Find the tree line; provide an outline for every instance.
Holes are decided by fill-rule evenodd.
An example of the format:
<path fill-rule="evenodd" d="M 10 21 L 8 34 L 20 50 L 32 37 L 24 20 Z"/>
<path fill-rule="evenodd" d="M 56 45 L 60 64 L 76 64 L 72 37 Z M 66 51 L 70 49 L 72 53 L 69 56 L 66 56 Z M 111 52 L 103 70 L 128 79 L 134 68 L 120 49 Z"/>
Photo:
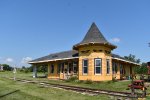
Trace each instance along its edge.
<path fill-rule="evenodd" d="M 17 67 L 17 69 L 16 67 L 17 71 L 28 73 L 29 72 L 33 72 L 33 66 L 28 67 L 22 66 L 21 68 Z M 0 66 L 3 66 L 3 71 L 13 71 L 14 67 L 11 66 L 7 64 L 0 64 Z M 37 72 L 45 72 L 43 73 L 47 72 L 47 67 L 45 66 L 38 66 L 37 68 Z"/>

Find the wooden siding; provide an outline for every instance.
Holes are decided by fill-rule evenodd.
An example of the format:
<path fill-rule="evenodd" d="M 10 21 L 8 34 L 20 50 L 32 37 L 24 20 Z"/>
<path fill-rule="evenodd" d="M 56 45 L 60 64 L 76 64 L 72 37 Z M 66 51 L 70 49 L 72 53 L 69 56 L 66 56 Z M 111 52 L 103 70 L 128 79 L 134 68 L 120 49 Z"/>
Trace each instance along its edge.
<path fill-rule="evenodd" d="M 130 73 L 130 65 L 132 68 L 132 73 L 134 73 L 133 66 L 134 68 L 134 66 L 128 63 L 126 63 L 122 61 L 112 59 L 111 54 L 111 49 L 107 47 L 103 46 L 99 46 L 89 45 L 88 46 L 80 47 L 79 50 L 79 58 L 75 60 L 79 62 L 78 65 L 78 76 L 79 80 L 86 80 L 99 81 L 103 81 L 112 80 L 113 76 L 114 77 L 117 79 L 122 79 L 128 77 L 126 76 L 131 76 Z M 53 61 L 48 63 L 48 78 L 54 78 L 61 79 L 65 79 L 64 74 L 65 73 L 58 73 L 57 70 L 58 63 L 62 62 L 60 61 Z M 95 72 L 95 68 L 94 63 L 95 63 L 94 59 L 96 58 L 98 58 L 102 59 L 102 73 L 97 75 L 97 74 L 93 73 Z M 88 72 L 87 74 L 83 74 L 83 59 L 88 59 Z M 115 63 L 117 63 L 117 73 L 113 74 L 112 71 L 112 62 Z M 107 64 L 106 60 L 109 59 L 110 61 L 110 72 L 111 73 L 107 74 Z M 125 70 L 125 74 L 120 74 L 120 64 L 122 64 L 124 66 Z M 50 73 L 51 71 L 51 67 L 52 63 L 54 66 L 54 73 Z M 67 63 L 74 61 L 72 60 L 64 60 L 62 61 Z M 64 69 L 67 68 L 67 65 L 64 65 Z"/>
<path fill-rule="evenodd" d="M 97 81 L 112 80 L 112 63 L 111 63 L 112 61 L 111 56 L 110 54 L 106 54 L 105 51 L 105 50 L 110 52 L 111 51 L 110 49 L 103 46 L 86 46 L 88 47 L 83 47 L 79 49 L 79 80 L 88 80 Z M 102 73 L 100 75 L 96 75 L 94 72 L 95 69 L 94 64 L 94 59 L 96 58 L 101 58 L 102 60 Z M 84 59 L 88 59 L 88 74 L 86 75 L 83 74 L 82 61 Z M 111 74 L 107 75 L 106 63 L 106 59 L 110 59 L 110 73 Z M 81 52 L 84 51 L 88 51 L 89 49 L 89 52 L 85 53 Z M 94 50 L 98 51 L 99 52 L 94 52 Z"/>

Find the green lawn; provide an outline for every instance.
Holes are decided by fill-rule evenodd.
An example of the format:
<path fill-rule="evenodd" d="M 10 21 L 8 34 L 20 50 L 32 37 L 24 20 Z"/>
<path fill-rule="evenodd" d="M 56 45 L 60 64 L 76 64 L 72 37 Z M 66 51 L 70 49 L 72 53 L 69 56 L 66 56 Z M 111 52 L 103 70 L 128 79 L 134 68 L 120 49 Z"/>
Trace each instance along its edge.
<path fill-rule="evenodd" d="M 38 85 L 27 83 L 15 82 L 17 81 L 9 80 L 4 78 L 0 78 L 0 100 L 61 100 L 59 99 L 66 100 L 109 100 L 109 97 L 105 95 L 93 96 L 84 95 L 79 93 L 76 93 L 71 91 L 67 91 L 62 89 L 50 88 L 44 88 Z M 2 76 L 2 72 L 0 72 L 1 73 L 0 76 Z M 5 74 L 4 72 L 3 74 Z"/>
<path fill-rule="evenodd" d="M 77 93 L 71 91 L 67 91 L 62 89 L 48 88 L 43 88 L 38 85 L 33 84 L 29 83 L 24 83 L 18 82 L 11 80 L 3 78 L 6 77 L 13 77 L 13 73 L 11 72 L 0 72 L 0 100 L 22 100 L 23 97 L 23 100 L 61 100 L 59 99 L 66 100 L 110 100 L 110 97 L 106 95 L 92 96 L 85 95 Z M 97 83 L 87 84 L 84 83 L 86 82 L 69 82 L 57 80 L 49 80 L 46 78 L 32 78 L 32 73 L 22 73 L 18 72 L 16 75 L 17 78 L 32 79 L 30 80 L 45 81 L 51 83 L 63 84 L 68 85 L 78 86 L 92 88 L 109 90 L 118 91 L 123 91 L 130 92 L 130 90 L 125 90 L 127 89 L 127 85 L 130 84 L 130 81 L 126 81 L 112 82 L 110 81 Z M 39 76 L 43 75 L 44 74 L 40 73 Z M 148 88 L 148 92 L 150 92 L 150 88 Z"/>
<path fill-rule="evenodd" d="M 46 78 L 32 78 L 32 73 L 22 73 L 18 72 L 16 75 L 16 78 L 20 78 L 33 80 L 44 81 L 51 83 L 60 84 L 69 85 L 78 86 L 91 88 L 100 89 L 111 90 L 118 91 L 122 91 L 131 92 L 128 90 L 126 90 L 129 83 L 130 85 L 131 81 L 126 81 L 112 82 L 113 81 L 100 82 L 96 83 L 96 82 L 92 84 L 85 84 L 85 82 L 68 82 L 60 80 L 49 80 Z M 13 73 L 11 72 L 0 72 L 0 76 L 3 77 L 13 77 Z M 39 76 L 45 75 L 42 73 L 38 73 L 38 77 Z"/>

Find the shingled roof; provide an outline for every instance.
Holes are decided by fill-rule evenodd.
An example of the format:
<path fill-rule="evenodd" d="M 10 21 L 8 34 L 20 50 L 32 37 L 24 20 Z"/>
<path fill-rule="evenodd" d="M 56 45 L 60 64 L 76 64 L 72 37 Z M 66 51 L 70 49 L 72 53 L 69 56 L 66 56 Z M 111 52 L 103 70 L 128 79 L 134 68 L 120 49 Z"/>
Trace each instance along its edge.
<path fill-rule="evenodd" d="M 113 49 L 117 47 L 116 46 L 108 42 L 98 28 L 95 23 L 92 23 L 91 27 L 90 28 L 84 38 L 81 42 L 73 46 L 73 50 L 74 48 L 76 50 L 78 46 L 79 46 L 92 43 L 93 44 L 102 44 L 111 46 Z"/>
<path fill-rule="evenodd" d="M 50 54 L 46 56 L 33 60 L 29 62 L 29 64 L 40 63 L 53 61 L 62 60 L 70 59 L 74 59 L 79 57 L 78 51 L 74 50 L 71 50 L 67 51 L 57 53 L 51 54 Z M 114 59 L 126 62 L 134 64 L 138 64 L 137 63 L 129 61 L 130 60 L 127 60 L 120 56 L 115 54 L 112 54 L 112 59 Z"/>
<path fill-rule="evenodd" d="M 46 56 L 39 58 L 36 59 L 29 62 L 30 64 L 35 63 L 48 62 L 49 61 L 58 60 L 62 59 L 60 60 L 65 59 L 63 60 L 67 59 L 71 59 L 78 58 L 78 51 L 74 50 L 68 50 L 70 51 L 65 51 L 57 53 L 50 54 Z"/>

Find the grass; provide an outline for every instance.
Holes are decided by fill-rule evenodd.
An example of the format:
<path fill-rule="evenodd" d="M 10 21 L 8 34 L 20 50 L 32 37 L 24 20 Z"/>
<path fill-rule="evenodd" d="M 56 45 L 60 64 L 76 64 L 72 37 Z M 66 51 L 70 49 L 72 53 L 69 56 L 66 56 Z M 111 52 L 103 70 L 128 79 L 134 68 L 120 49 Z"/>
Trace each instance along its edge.
<path fill-rule="evenodd" d="M 10 80 L 4 78 L 4 76 L 10 77 L 14 74 L 12 74 L 9 72 L 0 72 L 0 100 L 58 100 L 62 99 L 63 100 L 109 100 L 109 97 L 105 95 L 91 96 L 73 92 L 64 90 L 63 89 L 49 88 L 44 88 L 40 86 L 35 84 L 25 83 L 18 82 Z M 30 79 L 30 76 L 29 78 L 27 77 L 31 75 L 30 74 L 26 74 L 18 73 L 18 75 L 17 77 L 23 76 L 23 78 L 27 78 Z M 48 80 L 46 79 L 42 79 L 43 80 Z M 41 80 L 41 79 L 37 79 L 37 80 Z"/>
<path fill-rule="evenodd" d="M 94 82 L 92 83 L 88 81 L 90 80 L 84 81 L 86 82 L 78 81 L 70 81 L 54 80 L 49 80 L 46 78 L 32 78 L 32 73 L 25 73 L 19 72 L 16 74 L 16 78 L 20 78 L 33 80 L 44 81 L 51 83 L 59 84 L 68 85 L 78 86 L 90 88 L 101 89 L 107 90 L 122 91 L 130 92 L 131 91 L 127 90 L 126 91 L 128 84 L 132 83 L 129 81 L 124 81 L 114 82 L 110 81 L 100 82 Z M 3 77 L 13 77 L 13 73 L 11 72 L 0 72 L 0 76 Z M 38 73 L 38 77 L 39 76 L 45 75 L 42 73 Z"/>
<path fill-rule="evenodd" d="M 62 99 L 71 100 L 110 100 L 109 96 L 106 95 L 92 96 L 85 95 L 60 89 L 48 88 L 41 88 L 40 86 L 31 84 L 24 84 L 19 82 L 11 81 L 13 80 L 8 80 L 2 77 L 13 77 L 13 73 L 11 72 L 0 72 L 0 100 L 19 100 L 22 98 L 24 98 L 24 100 L 58 100 Z M 100 82 L 94 82 L 86 84 L 86 82 L 78 81 L 69 81 L 53 80 L 49 80 L 46 78 L 32 78 L 32 73 L 22 73 L 18 72 L 16 75 L 16 78 L 20 78 L 33 80 L 44 81 L 51 83 L 60 84 L 77 86 L 84 87 L 99 89 L 109 90 L 118 91 L 123 91 L 130 92 L 130 90 L 127 90 L 127 86 L 132 82 L 128 81 L 122 81 L 114 82 L 110 81 Z M 38 73 L 38 77 L 39 76 L 45 75 L 42 73 Z M 148 92 L 150 92 L 150 88 L 148 88 Z M 6 95 L 4 94 L 10 94 L 8 95 L 4 96 Z M 147 98 L 149 98 L 148 96 Z M 16 91 L 17 90 L 19 91 Z"/>
<path fill-rule="evenodd" d="M 105 95 L 94 96 L 90 96 L 77 93 L 68 91 L 62 89 L 50 88 L 42 88 L 41 86 L 33 84 L 27 83 L 22 83 L 10 80 L 8 80 L 4 78 L 0 78 L 0 100 L 61 100 L 59 99 L 66 100 L 109 100 L 109 97 Z"/>

